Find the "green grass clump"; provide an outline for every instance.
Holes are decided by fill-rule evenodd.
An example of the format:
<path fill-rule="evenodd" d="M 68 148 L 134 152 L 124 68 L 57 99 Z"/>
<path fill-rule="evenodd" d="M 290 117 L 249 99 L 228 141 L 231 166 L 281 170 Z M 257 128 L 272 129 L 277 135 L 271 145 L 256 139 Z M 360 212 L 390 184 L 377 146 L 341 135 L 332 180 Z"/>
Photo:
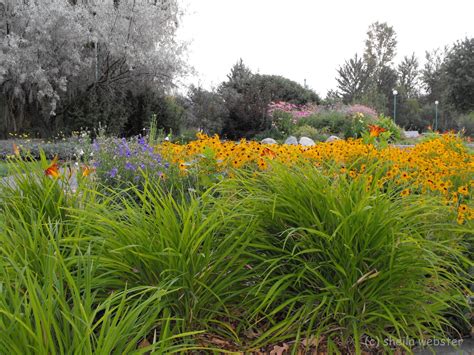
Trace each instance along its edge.
<path fill-rule="evenodd" d="M 4 161 L 0 161 L 0 178 L 4 178 L 17 173 L 24 173 L 28 171 L 38 163 L 34 162 L 28 162 L 30 163 L 23 162 L 22 165 L 28 170 L 23 170 L 17 171 L 14 166 L 12 166 L 13 162 Z"/>
<path fill-rule="evenodd" d="M 80 223 L 85 231 L 101 248 L 100 268 L 113 279 L 118 287 L 148 285 L 177 288 L 176 292 L 165 297 L 171 314 L 175 317 L 177 328 L 186 331 L 206 328 L 208 324 L 222 325 L 225 329 L 229 328 L 223 322 L 224 317 L 228 322 L 235 317 L 243 298 L 242 292 L 243 286 L 250 276 L 250 271 L 244 267 L 248 262 L 248 258 L 245 254 L 247 246 L 253 236 L 254 217 L 241 214 L 239 210 L 222 200 L 217 200 L 209 194 L 197 196 L 181 193 L 166 193 L 161 189 L 159 180 L 150 181 L 142 188 L 131 188 L 126 194 L 89 206 Z"/>
<path fill-rule="evenodd" d="M 459 324 L 464 322 L 466 282 L 464 268 L 472 262 L 463 256 L 469 232 L 451 222 L 446 208 L 429 199 L 418 196 L 401 197 L 395 186 L 381 192 L 365 178 L 349 179 L 336 174 L 331 178 L 320 174 L 317 168 L 307 165 L 294 166 L 292 170 L 276 165 L 266 172 L 251 174 L 242 173 L 201 193 L 185 190 L 173 185 L 172 191 L 163 188 L 162 180 L 150 178 L 144 171 L 141 186 L 109 190 L 89 177 L 78 176 L 77 186 L 71 186 L 66 169 L 58 179 L 45 175 L 43 169 L 49 165 L 43 155 L 42 165 L 25 170 L 25 161 L 15 161 L 16 168 L 29 173 L 16 174 L 11 183 L 0 188 L 0 353 L 51 354 L 167 353 L 193 351 L 265 351 L 285 341 L 295 352 L 307 346 L 331 353 L 360 353 L 376 340 L 382 348 L 387 338 L 402 344 L 404 339 L 440 338 L 457 332 L 450 322 L 454 316 Z"/>
<path fill-rule="evenodd" d="M 253 290 L 254 304 L 252 311 L 257 329 L 266 329 L 258 340 L 284 341 L 290 339 L 319 339 L 331 353 L 337 351 L 362 353 L 361 344 L 377 343 L 381 346 L 387 343 L 405 344 L 407 339 L 445 338 L 447 330 L 458 335 L 448 321 L 449 315 L 456 314 L 458 319 L 464 319 L 462 312 L 465 302 L 464 272 L 461 267 L 466 243 L 464 239 L 465 232 L 448 221 L 447 208 L 431 200 L 421 200 L 421 196 L 401 197 L 397 192 L 381 192 L 365 179 L 352 180 L 337 176 L 329 178 L 320 174 L 316 168 L 305 165 L 291 169 L 277 165 L 273 171 L 252 177 L 246 175 L 228 184 L 224 191 L 239 191 L 238 198 L 247 200 L 246 211 L 259 217 L 261 230 L 249 246 L 257 269 L 265 269 Z M 387 345 L 384 351 L 392 351 Z"/>

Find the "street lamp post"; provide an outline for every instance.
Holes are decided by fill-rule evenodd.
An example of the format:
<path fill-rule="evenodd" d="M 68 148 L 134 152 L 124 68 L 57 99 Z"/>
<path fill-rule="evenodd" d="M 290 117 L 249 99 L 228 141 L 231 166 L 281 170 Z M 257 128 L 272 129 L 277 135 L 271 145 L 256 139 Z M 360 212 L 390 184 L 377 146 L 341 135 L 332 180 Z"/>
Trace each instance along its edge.
<path fill-rule="evenodd" d="M 397 90 L 393 90 L 394 100 L 394 123 L 396 123 L 396 98 L 398 94 L 398 91 Z"/>
<path fill-rule="evenodd" d="M 438 127 L 438 106 L 439 102 L 437 99 L 435 102 L 435 120 L 434 131 L 437 131 Z"/>

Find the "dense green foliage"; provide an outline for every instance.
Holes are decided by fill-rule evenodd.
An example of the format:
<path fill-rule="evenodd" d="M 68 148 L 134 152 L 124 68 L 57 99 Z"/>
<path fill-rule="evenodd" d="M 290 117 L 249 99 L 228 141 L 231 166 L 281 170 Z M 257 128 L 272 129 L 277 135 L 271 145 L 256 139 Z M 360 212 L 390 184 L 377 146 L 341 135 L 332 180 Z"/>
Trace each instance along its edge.
<path fill-rule="evenodd" d="M 383 344 L 386 338 L 403 344 L 403 339 L 458 336 L 448 318 L 455 316 L 459 325 L 465 323 L 463 312 L 465 306 L 463 269 L 467 230 L 452 223 L 448 209 L 427 197 L 400 197 L 395 186 L 389 186 L 385 192 L 377 189 L 374 182 L 321 175 L 316 167 L 302 164 L 292 169 L 276 165 L 270 171 L 252 174 L 244 172 L 207 190 L 189 190 L 178 183 L 173 193 L 162 190 L 162 182 L 142 170 L 144 183 L 106 191 L 88 177 L 77 176 L 77 186 L 69 185 L 67 175 L 53 180 L 42 171 L 49 164 L 42 155 L 42 168 L 25 169 L 24 162 L 14 160 L 19 173 L 10 185 L 0 185 L 0 246 L 0 326 L 0 351 L 25 354 L 90 353 L 170 353 L 189 350 L 265 350 L 284 342 L 296 349 L 325 349 L 330 352 L 359 353 L 375 341 L 387 352 L 394 350 Z"/>
<path fill-rule="evenodd" d="M 462 41 L 456 42 L 446 58 L 445 70 L 446 72 L 446 84 L 448 88 L 448 100 L 453 104 L 454 108 L 463 113 L 474 111 L 474 38 L 467 38 Z"/>
<path fill-rule="evenodd" d="M 270 174 L 252 179 L 244 177 L 231 187 L 231 191 L 239 191 L 239 198 L 248 197 L 248 209 L 260 216 L 262 232 L 252 243 L 255 255 L 265 267 L 263 281 L 256 286 L 255 294 L 261 301 L 256 303 L 254 313 L 265 311 L 274 326 L 264 334 L 284 337 L 285 332 L 292 329 L 305 338 L 325 336 L 331 350 L 340 342 L 346 346 L 344 353 L 359 352 L 357 338 L 366 337 L 376 339 L 417 338 L 425 334 L 440 336 L 447 325 L 439 316 L 458 302 L 462 306 L 463 296 L 452 282 L 463 272 L 451 263 L 462 256 L 458 253 L 466 243 L 459 234 L 457 239 L 449 233 L 450 227 L 443 208 L 428 200 L 420 203 L 419 196 L 403 200 L 394 196 L 396 190 L 389 187 L 387 193 L 376 193 L 375 182 L 367 190 L 366 181 L 348 181 L 341 177 L 333 180 L 318 174 L 314 168 L 304 166 L 291 171 L 282 166 Z M 277 322 L 282 313 L 286 315 L 284 321 Z"/>

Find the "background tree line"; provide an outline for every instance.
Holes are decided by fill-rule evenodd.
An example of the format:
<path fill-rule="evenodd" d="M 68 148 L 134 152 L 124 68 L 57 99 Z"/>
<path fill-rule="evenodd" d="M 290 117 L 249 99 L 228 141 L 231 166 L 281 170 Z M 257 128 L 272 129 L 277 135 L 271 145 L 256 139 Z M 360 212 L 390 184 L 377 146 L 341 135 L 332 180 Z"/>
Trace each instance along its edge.
<path fill-rule="evenodd" d="M 437 128 L 443 130 L 465 128 L 473 135 L 474 127 L 474 38 L 466 38 L 455 43 L 451 46 L 426 52 L 424 66 L 420 67 L 419 61 L 414 53 L 404 57 L 398 65 L 394 64 L 397 43 L 396 34 L 393 28 L 385 23 L 376 22 L 369 27 L 363 55 L 356 54 L 337 69 L 337 90 L 329 93 L 328 98 L 329 102 L 360 103 L 373 107 L 380 112 L 393 117 L 394 105 L 393 89 L 397 91 L 397 111 L 396 118 L 399 125 L 409 129 L 423 130 L 433 123 L 435 115 L 435 102 L 438 101 L 439 124 Z"/>
<path fill-rule="evenodd" d="M 188 96 L 173 94 L 176 81 L 188 69 L 182 57 L 186 45 L 177 41 L 176 34 L 181 14 L 176 0 L 96 1 L 86 0 L 16 1 L 10 0 L 1 13 L 0 72 L 0 136 L 7 137 L 9 132 L 27 132 L 38 137 L 50 137 L 61 131 L 66 133 L 84 128 L 92 129 L 104 125 L 110 134 L 137 135 L 147 125 L 152 114 L 156 115 L 159 128 L 176 133 L 191 128 L 198 128 L 210 133 L 218 133 L 231 138 L 248 137 L 271 127 L 266 110 L 270 101 L 281 100 L 302 104 L 309 102 L 319 103 L 320 99 L 314 92 L 292 81 L 279 76 L 254 74 L 240 61 L 232 68 L 227 81 L 221 84 L 217 90 L 209 91 L 196 87 L 190 87 Z"/>
<path fill-rule="evenodd" d="M 189 69 L 182 57 L 186 47 L 176 36 L 182 13 L 177 0 L 50 0 L 46 1 L 0 0 L 0 137 L 7 137 L 10 132 L 27 132 L 35 136 L 50 137 L 61 131 L 66 133 L 84 128 L 93 129 L 99 125 L 106 126 L 109 133 L 129 136 L 141 133 L 153 113 L 157 116 L 159 128 L 176 133 L 192 129 L 201 129 L 209 133 L 218 133 L 229 138 L 250 137 L 272 129 L 267 107 L 271 101 L 284 101 L 297 104 L 363 104 L 389 116 L 393 115 L 393 89 L 397 90 L 397 123 L 405 128 L 423 130 L 434 122 L 434 101 L 439 101 L 439 130 L 466 127 L 472 135 L 474 123 L 474 39 L 467 38 L 441 50 L 426 51 L 426 62 L 422 68 L 415 54 L 404 57 L 400 63 L 394 64 L 397 42 L 395 30 L 385 23 L 374 23 L 369 27 L 364 52 L 347 60 L 337 70 L 337 90 L 329 92 L 324 101 L 312 90 L 282 76 L 253 73 L 241 60 L 232 67 L 225 81 L 212 90 L 191 86 L 185 95 L 176 94 L 176 82 Z"/>

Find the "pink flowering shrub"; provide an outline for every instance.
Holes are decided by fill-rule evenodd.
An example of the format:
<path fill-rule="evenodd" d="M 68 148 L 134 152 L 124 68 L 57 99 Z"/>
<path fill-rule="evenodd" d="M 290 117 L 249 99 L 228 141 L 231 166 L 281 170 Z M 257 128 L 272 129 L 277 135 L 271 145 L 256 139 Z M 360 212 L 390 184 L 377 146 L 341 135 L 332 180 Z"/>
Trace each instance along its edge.
<path fill-rule="evenodd" d="M 347 107 L 347 111 L 348 115 L 352 116 L 358 113 L 362 114 L 365 117 L 371 119 L 375 119 L 378 117 L 378 113 L 373 109 L 367 106 L 356 104 L 354 105 L 350 105 Z"/>
<path fill-rule="evenodd" d="M 272 118 L 276 116 L 275 113 L 278 111 L 284 112 L 290 114 L 292 117 L 292 123 L 295 124 L 302 118 L 304 118 L 314 114 L 317 112 L 318 108 L 316 105 L 298 105 L 281 101 L 277 102 L 271 102 L 268 108 L 268 113 Z"/>
<path fill-rule="evenodd" d="M 312 115 L 317 114 L 323 111 L 333 111 L 344 114 L 349 117 L 352 117 L 357 114 L 362 114 L 366 118 L 371 119 L 375 119 L 378 117 L 378 113 L 372 108 L 360 104 L 348 105 L 340 105 L 329 107 L 318 106 L 313 104 L 305 105 L 298 105 L 286 102 L 280 101 L 278 102 L 271 102 L 268 108 L 269 115 L 272 116 L 275 111 L 281 111 L 289 113 L 293 116 L 295 125 L 301 117 L 302 118 L 308 117 Z"/>

